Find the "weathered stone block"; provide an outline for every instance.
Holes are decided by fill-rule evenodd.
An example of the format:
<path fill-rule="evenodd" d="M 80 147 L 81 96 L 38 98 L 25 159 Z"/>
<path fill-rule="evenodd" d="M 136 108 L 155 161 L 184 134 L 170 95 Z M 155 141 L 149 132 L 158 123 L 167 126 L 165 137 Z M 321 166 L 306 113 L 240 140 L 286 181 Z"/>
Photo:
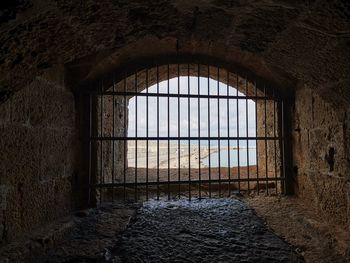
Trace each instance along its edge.
<path fill-rule="evenodd" d="M 75 158 L 75 149 L 74 144 L 75 134 L 70 130 L 60 129 L 62 130 L 47 130 L 45 134 L 41 137 L 42 149 L 41 161 L 40 172 L 40 180 L 50 180 L 54 178 L 57 178 L 71 175 L 74 168 Z"/>
<path fill-rule="evenodd" d="M 8 101 L 7 102 L 0 104 L 0 125 L 4 125 L 10 122 L 11 116 L 11 103 L 12 102 Z"/>
<path fill-rule="evenodd" d="M 296 95 L 296 109 L 294 113 L 293 151 L 294 161 L 294 165 L 298 167 L 297 186 L 297 193 L 306 203 L 315 208 L 317 212 L 329 222 L 348 228 L 348 223 L 350 219 L 348 212 L 349 200 L 349 195 L 347 183 L 349 171 L 348 160 L 348 138 L 346 122 L 341 116 L 346 116 L 345 111 L 341 109 L 335 109 L 329 104 L 306 88 L 298 91 Z M 307 100 L 312 100 L 310 104 Z"/>
<path fill-rule="evenodd" d="M 2 105 L 5 110 L 1 117 L 0 135 L 2 139 L 0 143 L 0 158 L 1 162 L 0 171 L 0 183 L 6 186 L 6 196 L 3 192 L 0 204 L 3 208 L 1 238 L 10 241 L 39 226 L 67 214 L 71 208 L 71 177 L 74 172 L 75 152 L 74 141 L 76 137 L 74 99 L 72 94 L 54 82 L 41 77 L 37 79 Z"/>
<path fill-rule="evenodd" d="M 55 219 L 67 215 L 71 209 L 69 192 L 71 188 L 69 179 L 63 179 L 61 180 L 54 180 L 43 183 L 36 182 L 32 183 L 19 183 L 8 192 L 8 198 L 12 198 L 8 205 L 7 209 L 5 212 L 6 218 L 10 218 L 11 220 L 6 221 L 6 237 L 7 241 L 13 240 L 26 232 L 34 229 L 42 224 L 46 224 Z"/>
<path fill-rule="evenodd" d="M 39 175 L 42 152 L 40 139 L 42 135 L 42 130 L 35 131 L 31 128 L 18 125 L 8 125 L 8 126 L 0 128 L 0 134 L 3 139 L 0 142 L 0 157 L 2 164 L 0 168 L 2 181 L 8 183 L 13 184 L 24 181 L 36 181 Z"/>

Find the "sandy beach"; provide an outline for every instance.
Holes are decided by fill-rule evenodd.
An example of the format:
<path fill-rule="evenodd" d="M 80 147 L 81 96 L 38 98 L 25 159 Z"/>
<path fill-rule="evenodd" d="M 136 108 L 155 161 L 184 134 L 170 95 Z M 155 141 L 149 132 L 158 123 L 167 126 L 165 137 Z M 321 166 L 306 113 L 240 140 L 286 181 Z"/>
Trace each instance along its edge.
<path fill-rule="evenodd" d="M 211 154 L 219 152 L 218 146 L 201 145 L 199 148 L 198 144 L 179 144 L 175 143 L 159 142 L 159 147 L 156 141 L 152 141 L 148 143 L 148 156 L 146 151 L 147 147 L 145 141 L 139 141 L 137 145 L 137 153 L 135 150 L 136 146 L 134 141 L 128 141 L 128 167 L 149 168 L 185 168 L 190 166 L 192 168 L 206 168 L 210 166 L 203 161 Z M 226 145 L 219 148 L 221 152 L 226 151 L 238 150 L 236 146 L 227 147 Z M 159 156 L 158 153 L 158 146 L 159 148 Z M 147 164 L 147 157 L 149 162 Z"/>
<path fill-rule="evenodd" d="M 273 179 L 277 176 L 271 171 L 267 172 L 260 167 L 258 172 L 256 165 L 233 167 L 222 165 L 210 168 L 204 163 L 210 152 L 211 155 L 219 152 L 218 147 L 211 147 L 209 151 L 208 145 L 204 145 L 199 148 L 198 145 L 180 144 L 180 160 L 179 157 L 178 144 L 169 144 L 166 142 L 160 142 L 158 147 L 156 140 L 148 143 L 148 158 L 147 155 L 146 141 L 139 141 L 137 145 L 137 155 L 135 151 L 135 142 L 129 142 L 128 147 L 128 165 L 126 166 L 125 175 L 123 169 L 117 170 L 115 176 L 114 183 L 125 184 L 127 186 L 115 187 L 114 190 L 117 196 L 124 195 L 124 191 L 132 198 L 136 192 L 140 195 L 144 195 L 147 190 L 150 194 L 157 195 L 158 192 L 167 195 L 178 195 L 181 191 L 181 195 L 187 195 L 191 190 L 191 194 L 199 196 L 199 192 L 207 195 L 212 192 L 224 192 L 228 193 L 233 190 L 256 190 L 280 187 L 280 181 Z M 220 148 L 221 151 L 229 151 L 229 147 L 225 146 Z M 230 147 L 230 150 L 237 150 L 237 147 Z M 159 146 L 159 157 L 157 155 Z"/>

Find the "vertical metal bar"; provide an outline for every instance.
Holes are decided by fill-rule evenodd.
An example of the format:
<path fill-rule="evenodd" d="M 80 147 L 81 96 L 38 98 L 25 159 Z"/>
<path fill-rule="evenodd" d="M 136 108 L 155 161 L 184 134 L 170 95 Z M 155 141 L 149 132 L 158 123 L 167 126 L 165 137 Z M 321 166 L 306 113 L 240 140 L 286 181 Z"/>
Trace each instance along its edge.
<path fill-rule="evenodd" d="M 200 138 L 201 134 L 200 129 L 200 108 L 201 110 L 200 103 L 201 105 L 200 100 L 200 66 L 201 65 L 197 64 L 198 72 L 198 80 L 197 78 L 198 84 L 198 121 L 198 138 L 199 136 L 198 145 L 198 156 L 199 154 L 198 161 L 198 165 L 199 185 L 199 199 L 201 199 L 201 142 Z"/>
<path fill-rule="evenodd" d="M 181 197 L 181 169 L 180 164 L 181 166 L 180 153 L 181 148 L 180 145 L 180 97 L 178 97 L 177 100 L 177 134 L 178 138 L 177 143 L 177 155 L 178 165 L 178 169 L 179 193 L 179 200 Z M 180 64 L 177 64 L 177 85 L 178 93 L 180 96 Z"/>
<path fill-rule="evenodd" d="M 138 135 L 138 101 L 137 90 L 138 92 L 137 85 L 137 80 L 138 82 L 137 75 L 137 70 L 135 70 L 135 80 L 134 78 L 135 84 L 135 94 L 136 92 L 135 99 L 135 136 L 137 139 Z M 137 161 L 138 156 L 137 151 L 138 153 L 138 140 L 135 140 L 135 178 L 134 182 L 135 182 L 134 196 L 136 202 L 138 198 L 138 195 L 137 182 L 138 180 L 138 159 Z"/>
<path fill-rule="evenodd" d="M 180 116 L 180 97 L 178 97 L 178 194 L 179 200 L 181 197 L 181 169 L 180 164 L 181 166 L 180 153 Z M 180 64 L 177 64 L 178 68 L 177 67 L 178 79 L 178 94 L 180 94 Z"/>
<path fill-rule="evenodd" d="M 112 161 L 112 185 L 114 185 L 115 181 L 115 140 L 112 140 Z M 115 96 L 113 93 L 112 100 L 112 136 L 115 137 Z M 114 187 L 112 187 L 112 201 L 114 201 Z M 115 92 L 115 79 L 113 79 L 113 92 Z"/>
<path fill-rule="evenodd" d="M 273 89 L 273 125 L 274 143 L 274 165 L 275 183 L 275 190 L 276 194 L 278 193 L 277 180 L 277 153 L 276 146 L 277 148 L 276 141 L 276 103 L 275 92 Z"/>
<path fill-rule="evenodd" d="M 284 177 L 284 183 L 285 183 L 284 187 L 285 193 L 286 195 L 290 195 L 294 193 L 293 182 L 292 168 L 293 162 L 292 156 L 291 131 L 291 103 L 290 99 L 286 98 L 282 101 L 282 113 L 283 111 L 282 119 L 283 135 L 282 133 L 283 139 L 283 152 L 282 154 L 284 158 L 284 167 L 283 171 Z"/>
<path fill-rule="evenodd" d="M 246 145 L 247 149 L 246 148 L 247 156 L 247 169 L 248 187 L 248 194 L 250 191 L 250 175 L 249 158 L 249 141 L 248 137 L 249 137 L 248 127 L 249 123 L 248 118 L 248 100 L 246 96 L 246 135 L 247 137 Z M 247 78 L 245 78 L 246 90 L 246 95 L 247 97 L 248 95 L 248 82 Z"/>
<path fill-rule="evenodd" d="M 281 104 L 281 131 L 283 140 L 282 145 L 282 151 L 281 155 L 283 159 L 282 160 L 282 170 L 283 180 L 280 182 L 283 182 L 284 186 L 282 189 L 283 189 L 284 193 L 287 193 L 287 188 L 286 169 L 286 163 L 285 148 L 286 138 L 284 130 L 285 128 L 285 109 L 284 102 L 282 99 Z"/>
<path fill-rule="evenodd" d="M 237 88 L 236 92 L 237 98 L 236 102 L 237 120 L 237 154 L 238 164 L 237 168 L 238 178 L 238 191 L 240 194 L 241 188 L 240 183 L 241 185 L 240 176 L 240 143 L 239 136 L 240 138 L 239 127 L 239 98 L 238 100 L 239 91 L 238 93 L 239 87 L 239 78 L 237 74 L 236 81 L 236 88 Z"/>
<path fill-rule="evenodd" d="M 211 148 L 210 131 L 210 67 L 208 64 L 208 79 L 207 77 L 208 85 L 208 136 L 209 140 L 208 142 L 208 146 L 209 154 L 208 152 L 209 168 L 208 172 L 209 174 L 209 197 L 211 197 Z"/>
<path fill-rule="evenodd" d="M 169 140 L 170 134 L 170 97 L 168 96 L 167 99 L 167 111 L 168 117 L 167 115 L 168 125 L 168 162 L 168 200 L 170 200 L 170 138 Z M 169 63 L 167 66 L 167 89 L 168 95 L 170 94 L 170 78 L 169 67 Z"/>
<path fill-rule="evenodd" d="M 190 96 L 188 96 L 188 134 L 188 184 L 189 200 L 191 200 L 191 161 L 190 144 L 191 144 L 190 137 L 191 137 L 190 132 Z M 188 95 L 190 95 L 190 66 L 191 65 L 187 64 L 187 68 L 188 70 L 187 75 L 188 85 Z"/>
<path fill-rule="evenodd" d="M 290 195 L 294 193 L 293 182 L 292 166 L 293 164 L 292 154 L 291 133 L 291 126 L 290 128 L 291 120 L 291 102 L 287 97 L 283 102 L 282 106 L 283 110 L 283 136 L 284 146 L 283 150 L 284 160 L 285 167 L 284 167 L 285 189 L 285 194 Z"/>
<path fill-rule="evenodd" d="M 149 159 L 149 106 L 148 85 L 148 69 L 146 69 L 146 200 L 150 199 L 149 198 L 148 188 L 149 176 L 149 171 L 148 167 Z"/>
<path fill-rule="evenodd" d="M 101 86 L 100 105 L 100 136 L 103 137 L 103 93 L 103 81 Z M 100 181 L 102 185 L 104 183 L 103 158 L 103 140 L 100 140 Z M 100 203 L 102 203 L 102 198 L 103 188 L 100 188 Z"/>
<path fill-rule="evenodd" d="M 267 140 L 267 96 L 266 87 L 264 84 L 264 111 L 265 129 L 265 139 L 264 137 L 265 143 L 265 168 L 266 186 L 266 192 L 268 195 L 268 157 Z"/>
<path fill-rule="evenodd" d="M 89 183 L 88 198 L 88 204 L 90 207 L 92 203 L 91 201 L 92 189 L 91 191 L 92 183 L 92 143 L 91 139 L 92 135 L 92 113 L 93 109 L 92 96 L 93 95 L 89 94 L 89 170 L 88 175 L 89 173 L 89 180 L 88 178 Z"/>
<path fill-rule="evenodd" d="M 159 200 L 160 191 L 159 178 L 159 118 L 160 120 L 159 115 L 159 67 L 157 64 L 157 200 Z"/>
<path fill-rule="evenodd" d="M 126 199 L 126 181 L 127 163 L 127 149 L 126 149 L 128 141 L 127 138 L 127 122 L 126 124 L 127 118 L 127 99 L 126 95 L 127 89 L 127 76 L 125 73 L 124 84 L 124 125 L 124 146 L 123 151 L 124 157 L 123 155 L 124 162 L 123 173 L 124 171 L 123 178 L 123 188 L 124 202 Z"/>
<path fill-rule="evenodd" d="M 230 121 L 229 100 L 230 102 L 229 97 L 227 97 L 227 127 L 228 145 L 228 180 L 229 178 L 228 185 L 229 191 L 228 195 L 231 196 L 231 172 L 230 165 L 231 167 L 230 160 L 230 138 L 229 140 L 230 134 Z M 230 96 L 229 95 L 229 72 L 230 71 L 226 70 L 227 74 L 227 96 Z"/>
<path fill-rule="evenodd" d="M 278 117 L 278 132 L 279 142 L 280 162 L 280 177 L 283 178 L 280 182 L 281 184 L 281 192 L 284 193 L 285 193 L 285 181 L 284 162 L 284 158 L 285 160 L 284 153 L 284 142 L 285 140 L 283 122 L 283 113 L 284 115 L 283 108 L 283 100 L 278 100 L 278 113 L 277 111 Z"/>
<path fill-rule="evenodd" d="M 220 117 L 220 101 L 219 96 L 217 100 L 218 105 L 217 106 L 218 114 L 217 119 L 218 117 L 218 160 L 219 168 L 218 166 L 219 176 L 218 174 L 219 180 L 219 197 L 221 197 L 221 141 L 220 136 L 221 136 Z M 218 66 L 217 69 L 217 94 L 220 95 L 220 70 Z"/>
<path fill-rule="evenodd" d="M 259 163 L 258 146 L 258 139 L 256 138 L 256 169 L 257 187 L 257 193 L 259 196 L 260 188 L 259 190 L 260 185 L 259 176 Z M 257 85 L 255 82 L 255 93 L 256 97 L 255 104 L 255 119 L 256 137 L 259 137 L 258 136 L 258 113 L 257 109 L 258 105 L 258 92 Z"/>

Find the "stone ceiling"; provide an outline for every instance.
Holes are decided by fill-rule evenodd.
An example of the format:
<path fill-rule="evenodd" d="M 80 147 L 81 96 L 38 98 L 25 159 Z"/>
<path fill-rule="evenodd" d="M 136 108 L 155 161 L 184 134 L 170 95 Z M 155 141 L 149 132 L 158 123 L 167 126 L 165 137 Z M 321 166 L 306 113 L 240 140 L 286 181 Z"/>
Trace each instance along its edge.
<path fill-rule="evenodd" d="M 329 101 L 348 107 L 350 97 L 350 2 L 346 0 L 304 0 L 173 0 L 134 1 L 120 0 L 15 0 L 2 2 L 0 8 L 0 101 L 4 101 L 12 94 L 30 83 L 34 78 L 52 67 L 65 64 L 68 79 L 74 84 L 101 76 L 105 72 L 110 71 L 129 60 L 145 57 L 152 57 L 171 54 L 201 54 L 234 63 L 282 87 L 292 89 L 302 84 L 308 85 Z"/>

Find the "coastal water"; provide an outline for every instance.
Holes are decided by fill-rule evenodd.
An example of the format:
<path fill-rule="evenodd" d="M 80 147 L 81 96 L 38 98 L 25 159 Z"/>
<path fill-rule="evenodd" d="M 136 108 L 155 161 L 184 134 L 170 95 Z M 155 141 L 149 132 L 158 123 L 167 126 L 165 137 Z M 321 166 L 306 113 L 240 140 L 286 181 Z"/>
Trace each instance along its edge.
<path fill-rule="evenodd" d="M 254 165 L 256 165 L 257 161 L 256 160 L 256 148 L 250 148 L 248 149 L 244 148 L 239 150 L 239 152 L 238 149 L 230 149 L 232 150 L 225 149 L 221 150 L 219 155 L 218 151 L 210 154 L 210 157 L 208 156 L 202 159 L 202 164 L 203 164 L 209 167 L 209 158 L 210 160 L 210 167 L 219 167 L 219 158 L 220 160 L 220 166 L 223 167 L 237 167 L 238 165 L 238 158 L 240 166 L 247 166 L 248 164 L 248 159 L 249 161 L 249 166 Z"/>

